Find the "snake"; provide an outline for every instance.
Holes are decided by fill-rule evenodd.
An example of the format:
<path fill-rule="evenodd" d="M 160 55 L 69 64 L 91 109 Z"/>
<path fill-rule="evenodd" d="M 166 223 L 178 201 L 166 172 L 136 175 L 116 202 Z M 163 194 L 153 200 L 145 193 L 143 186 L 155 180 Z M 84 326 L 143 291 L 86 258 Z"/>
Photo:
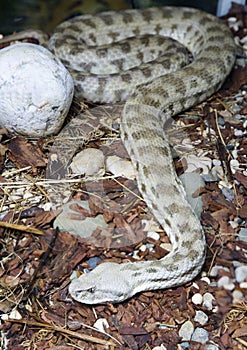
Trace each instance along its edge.
<path fill-rule="evenodd" d="M 235 44 L 229 29 L 221 20 L 212 15 L 193 8 L 167 7 L 158 8 L 133 9 L 116 12 L 105 12 L 94 15 L 82 15 L 64 22 L 57 27 L 49 40 L 48 47 L 61 60 L 71 73 L 74 79 L 76 95 L 87 100 L 103 103 L 114 103 L 120 101 L 125 101 L 121 119 L 121 138 L 128 152 L 135 170 L 138 187 L 147 205 L 168 236 L 172 245 L 171 251 L 164 257 L 159 260 L 117 263 L 113 262 L 103 262 L 91 271 L 83 274 L 78 278 L 72 280 L 69 286 L 69 292 L 73 299 L 82 303 L 93 305 L 109 302 L 120 303 L 141 292 L 176 287 L 192 280 L 199 274 L 205 261 L 206 247 L 205 234 L 199 219 L 185 198 L 185 191 L 174 169 L 170 147 L 165 131 L 167 121 L 174 116 L 209 97 L 220 88 L 234 65 L 236 53 Z M 153 39 L 158 47 L 149 51 L 157 53 L 164 37 L 182 44 L 190 53 L 190 61 L 165 74 L 160 68 L 167 66 L 167 59 L 152 63 L 145 59 L 145 54 L 138 45 L 143 43 L 146 48 Z M 129 56 L 133 51 L 137 61 L 141 61 L 141 68 L 127 62 Z M 172 62 L 172 57 L 168 55 L 168 60 Z M 120 51 L 120 57 L 114 54 Z"/>

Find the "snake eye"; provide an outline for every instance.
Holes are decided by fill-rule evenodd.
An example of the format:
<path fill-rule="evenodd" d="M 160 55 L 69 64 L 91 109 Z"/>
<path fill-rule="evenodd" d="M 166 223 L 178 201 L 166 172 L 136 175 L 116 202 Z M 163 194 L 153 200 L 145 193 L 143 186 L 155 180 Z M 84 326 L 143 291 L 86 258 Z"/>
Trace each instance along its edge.
<path fill-rule="evenodd" d="M 96 289 L 96 287 L 92 287 L 88 289 L 87 288 L 87 292 L 92 293 L 94 293 Z"/>

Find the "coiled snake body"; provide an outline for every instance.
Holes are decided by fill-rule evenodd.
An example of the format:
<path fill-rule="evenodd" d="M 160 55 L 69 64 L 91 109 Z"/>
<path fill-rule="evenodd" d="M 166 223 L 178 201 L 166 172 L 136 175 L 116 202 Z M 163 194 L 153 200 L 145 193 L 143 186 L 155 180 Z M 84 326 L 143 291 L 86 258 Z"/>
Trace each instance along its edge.
<path fill-rule="evenodd" d="M 185 199 L 183 188 L 174 171 L 170 149 L 164 130 L 165 122 L 172 116 L 207 98 L 220 87 L 233 66 L 235 59 L 235 46 L 229 30 L 221 21 L 213 16 L 194 9 L 169 7 L 140 10 L 130 10 L 119 12 L 109 12 L 93 16 L 89 15 L 77 17 L 59 26 L 49 41 L 49 47 L 66 65 L 74 77 L 77 94 L 93 101 L 114 102 L 128 97 L 123 111 L 121 125 L 121 135 L 135 168 L 139 188 L 147 204 L 168 235 L 172 244 L 172 251 L 161 260 L 118 264 L 109 262 L 97 266 L 92 272 L 83 275 L 78 279 L 72 281 L 69 290 L 73 298 L 83 303 L 92 304 L 109 302 L 120 302 L 141 291 L 152 290 L 177 286 L 193 279 L 201 269 L 205 259 L 205 238 L 200 222 Z M 152 69 L 146 68 L 143 74 L 134 70 L 117 74 L 114 69 L 123 66 L 127 52 L 133 49 L 126 43 L 122 44 L 123 57 L 119 59 L 112 59 L 113 74 L 107 77 L 103 68 L 103 74 L 96 76 L 97 70 L 101 73 L 86 46 L 91 47 L 97 57 L 107 58 L 109 49 L 104 46 L 131 37 L 145 35 L 168 36 L 184 44 L 194 57 L 193 62 L 166 75 L 154 77 Z M 144 75 L 149 78 L 147 82 L 138 81 L 137 75 Z M 84 56 L 90 57 L 88 62 L 84 63 Z M 126 85 L 131 85 L 130 91 L 125 91 Z M 136 86 L 135 79 L 140 85 Z"/>

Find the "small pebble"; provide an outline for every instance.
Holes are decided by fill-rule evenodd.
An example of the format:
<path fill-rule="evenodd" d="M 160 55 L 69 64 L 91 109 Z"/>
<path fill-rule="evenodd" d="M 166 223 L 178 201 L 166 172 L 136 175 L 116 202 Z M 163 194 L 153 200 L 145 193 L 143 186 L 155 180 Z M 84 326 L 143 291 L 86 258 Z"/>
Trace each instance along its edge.
<path fill-rule="evenodd" d="M 146 245 L 144 244 L 142 244 L 139 249 L 141 252 L 145 252 L 147 249 Z"/>
<path fill-rule="evenodd" d="M 239 160 L 233 159 L 231 160 L 230 161 L 230 165 L 232 173 L 235 174 L 238 169 L 239 171 L 239 167 L 240 165 L 238 161 Z"/>
<path fill-rule="evenodd" d="M 203 298 L 201 294 L 199 293 L 195 293 L 192 297 L 192 302 L 196 305 L 201 305 L 203 300 Z"/>
<path fill-rule="evenodd" d="M 203 306 L 209 310 L 212 310 L 213 306 L 213 300 L 215 300 L 214 296 L 210 293 L 209 294 L 208 292 L 204 294 L 203 297 Z"/>
<path fill-rule="evenodd" d="M 153 350 L 167 350 L 167 348 L 162 344 L 159 346 L 157 346 L 152 349 Z"/>
<path fill-rule="evenodd" d="M 87 176 L 103 176 L 105 172 L 105 159 L 104 155 L 102 151 L 94 148 L 87 148 L 80 152 L 74 157 L 70 166 L 71 169 L 74 174 L 84 174 Z"/>
<path fill-rule="evenodd" d="M 236 281 L 240 283 L 240 282 L 244 282 L 247 277 L 247 265 L 242 265 L 244 266 L 240 266 L 236 268 L 235 273 Z"/>
<path fill-rule="evenodd" d="M 228 276 L 223 276 L 217 281 L 217 285 L 219 288 L 222 287 L 226 290 L 230 290 L 230 291 L 234 289 L 235 287 L 234 283 L 232 282 L 232 278 L 231 280 Z"/>
<path fill-rule="evenodd" d="M 93 269 L 98 265 L 96 264 L 102 260 L 98 257 L 91 257 L 93 258 L 89 258 L 88 263 L 89 266 Z"/>
<path fill-rule="evenodd" d="M 234 229 L 238 228 L 239 224 L 239 218 L 237 217 L 235 218 L 233 219 L 235 220 L 229 221 L 229 222 L 232 228 Z"/>
<path fill-rule="evenodd" d="M 219 350 L 221 349 L 217 346 L 219 345 L 213 344 L 209 344 L 205 346 L 205 350 Z"/>
<path fill-rule="evenodd" d="M 207 282 L 206 283 L 209 285 L 211 281 L 210 280 L 208 277 L 203 277 L 202 276 L 201 281 Z"/>
<path fill-rule="evenodd" d="M 182 339 L 184 341 L 188 341 L 190 340 L 192 335 L 194 331 L 194 326 L 192 322 L 191 321 L 187 321 L 184 323 L 183 324 L 179 330 L 179 335 Z"/>
<path fill-rule="evenodd" d="M 134 179 L 136 175 L 134 168 L 131 161 L 114 155 L 115 156 L 108 156 L 106 159 L 106 169 L 108 170 L 114 175 L 118 177 L 121 176 L 125 177 L 129 179 Z"/>
<path fill-rule="evenodd" d="M 241 240 L 242 241 L 247 242 L 247 228 L 241 228 L 238 235 L 237 240 Z"/>
<path fill-rule="evenodd" d="M 109 328 L 109 326 L 108 321 L 104 318 L 100 318 L 94 323 L 93 327 L 97 329 L 101 332 L 105 333 L 105 328 Z"/>
<path fill-rule="evenodd" d="M 239 286 L 241 289 L 247 289 L 247 282 L 241 282 Z"/>
<path fill-rule="evenodd" d="M 182 342 L 180 345 L 182 349 L 189 349 L 190 345 L 190 343 L 188 342 Z M 178 348 L 179 350 L 181 349 L 179 348 Z"/>
<path fill-rule="evenodd" d="M 237 136 L 242 136 L 243 135 L 243 131 L 238 129 L 237 128 L 234 132 L 234 135 Z"/>
<path fill-rule="evenodd" d="M 160 235 L 156 232 L 148 232 L 147 235 L 147 237 L 152 238 L 154 240 L 159 240 L 160 239 Z"/>
<path fill-rule="evenodd" d="M 203 326 L 204 325 L 208 322 L 208 317 L 203 311 L 199 310 L 197 312 L 196 310 L 196 315 L 194 319 L 194 321 L 198 322 L 199 323 Z"/>
<path fill-rule="evenodd" d="M 22 319 L 22 315 L 17 311 L 19 310 L 14 309 L 10 312 L 9 317 L 10 319 L 14 319 L 18 320 Z"/>
<path fill-rule="evenodd" d="M 202 344 L 206 344 L 206 343 L 208 340 L 209 339 L 208 332 L 202 328 L 198 328 L 200 327 L 196 328 L 193 334 L 191 339 L 196 342 L 198 342 Z"/>
<path fill-rule="evenodd" d="M 242 292 L 239 290 L 234 290 L 232 294 L 233 298 L 233 304 L 239 303 L 244 297 Z"/>

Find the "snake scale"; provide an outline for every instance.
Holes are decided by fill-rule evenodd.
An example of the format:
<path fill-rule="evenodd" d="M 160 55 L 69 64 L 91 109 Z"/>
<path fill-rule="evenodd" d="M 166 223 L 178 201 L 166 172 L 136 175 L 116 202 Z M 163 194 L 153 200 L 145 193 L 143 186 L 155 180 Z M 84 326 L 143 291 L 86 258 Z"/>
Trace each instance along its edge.
<path fill-rule="evenodd" d="M 69 287 L 69 292 L 75 300 L 88 304 L 111 302 L 116 303 L 121 302 L 142 291 L 162 289 L 181 285 L 193 279 L 200 271 L 204 262 L 206 246 L 204 234 L 199 220 L 186 200 L 183 188 L 174 170 L 171 154 L 164 127 L 168 119 L 180 112 L 202 101 L 219 89 L 232 68 L 235 60 L 235 46 L 230 31 L 222 21 L 209 14 L 189 8 L 163 7 L 140 10 L 128 10 L 117 12 L 107 12 L 95 15 L 87 15 L 76 17 L 59 25 L 50 39 L 48 46 L 62 61 L 70 71 L 75 81 L 75 88 L 78 96 L 94 101 L 113 103 L 127 98 L 122 115 L 121 126 L 121 137 L 134 165 L 139 189 L 148 206 L 168 235 L 172 245 L 172 251 L 162 259 L 154 261 L 129 262 L 120 264 L 109 262 L 102 263 L 92 271 L 72 281 Z M 193 61 L 173 72 L 154 77 L 152 68 L 147 68 L 141 73 L 130 66 L 130 71 L 115 72 L 115 68 L 120 69 L 125 63 L 125 57 L 133 48 L 125 38 L 142 37 L 148 35 L 167 36 L 183 44 L 193 56 Z M 106 68 L 97 67 L 97 58 L 110 59 L 111 74 L 106 74 Z M 120 59 L 110 58 L 110 48 L 116 42 L 123 54 Z M 138 81 L 136 76 L 147 76 L 147 81 Z M 144 55 L 136 50 L 136 54 L 140 60 Z M 126 92 L 127 85 L 132 87 Z M 84 58 L 89 59 L 85 63 Z"/>

